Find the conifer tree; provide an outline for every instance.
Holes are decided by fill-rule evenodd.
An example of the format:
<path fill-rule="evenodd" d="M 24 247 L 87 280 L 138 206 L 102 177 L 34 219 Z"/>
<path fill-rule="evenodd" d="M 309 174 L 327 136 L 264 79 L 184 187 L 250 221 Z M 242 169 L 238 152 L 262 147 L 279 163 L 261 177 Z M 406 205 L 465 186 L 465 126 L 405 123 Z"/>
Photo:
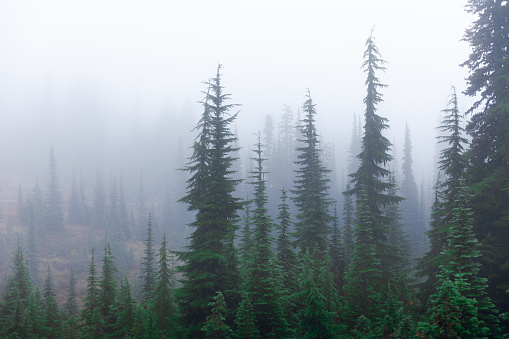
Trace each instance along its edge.
<path fill-rule="evenodd" d="M 113 330 L 112 328 L 115 321 L 115 315 L 113 314 L 111 309 L 115 302 L 117 290 L 117 279 L 116 277 L 118 270 L 114 264 L 114 258 L 111 252 L 110 244 L 109 243 L 105 245 L 104 254 L 102 260 L 103 263 L 102 268 L 102 276 L 99 280 L 99 309 L 101 320 L 104 325 L 104 330 L 106 334 L 110 334 Z"/>
<path fill-rule="evenodd" d="M 509 150 L 509 115 L 507 90 L 509 86 L 509 76 L 507 62 L 509 55 L 509 43 L 507 19 L 509 12 L 509 7 L 506 1 L 469 0 L 466 6 L 466 11 L 478 17 L 466 31 L 464 38 L 471 46 L 472 51 L 468 59 L 463 64 L 470 72 L 465 93 L 477 99 L 467 112 L 472 114 L 466 129 L 471 138 L 471 142 L 467 157 L 469 161 L 468 174 L 469 185 L 475 192 L 472 205 L 476 222 L 474 230 L 483 247 L 483 253 L 491 253 L 482 257 L 482 266 L 481 275 L 489 278 L 490 293 L 496 303 L 500 305 L 505 313 L 509 310 L 509 294 L 504 292 L 509 289 L 509 271 L 506 266 L 509 255 L 509 223 L 507 219 L 509 212 L 509 167 L 507 166 Z"/>
<path fill-rule="evenodd" d="M 246 275 L 243 289 L 251 301 L 254 309 L 255 323 L 261 337 L 273 337 L 284 338 L 289 335 L 287 322 L 283 311 L 281 285 L 276 267 L 273 249 L 273 239 L 272 234 L 273 222 L 268 214 L 267 203 L 266 183 L 264 178 L 263 161 L 260 136 L 258 134 L 258 143 L 253 151 L 255 155 L 255 169 L 252 173 L 252 183 L 254 187 L 254 208 L 252 217 L 253 233 L 251 253 L 248 258 Z"/>
<path fill-rule="evenodd" d="M 58 176 L 57 167 L 54 151 L 52 146 L 50 153 L 49 166 L 49 177 L 47 194 L 46 199 L 45 217 L 46 227 L 48 230 L 59 231 L 63 229 L 64 225 L 64 218 L 62 197 L 60 189 L 60 185 Z"/>
<path fill-rule="evenodd" d="M 384 62 L 374 42 L 373 31 L 365 44 L 363 68 L 367 75 L 366 83 L 367 89 L 367 94 L 364 100 L 366 106 L 365 115 L 364 134 L 362 140 L 362 152 L 358 155 L 360 162 L 358 170 L 351 177 L 353 188 L 345 193 L 357 195 L 357 212 L 356 223 L 354 227 L 355 244 L 348 277 L 348 302 L 355 314 L 354 318 L 364 315 L 373 321 L 378 321 L 380 316 L 381 293 L 393 277 L 390 269 L 398 259 L 393 247 L 387 242 L 388 229 L 391 219 L 384 215 L 383 207 L 391 203 L 398 203 L 402 198 L 389 194 L 388 190 L 394 185 L 383 179 L 388 177 L 390 172 L 385 166 L 392 158 L 389 153 L 391 144 L 387 138 L 382 135 L 382 131 L 388 127 L 386 118 L 377 115 L 377 106 L 383 99 L 378 90 L 387 86 L 378 79 L 376 72 L 385 70 Z M 363 305 L 363 309 L 359 309 L 358 305 Z"/>
<path fill-rule="evenodd" d="M 297 178 L 295 181 L 295 189 L 291 191 L 294 195 L 293 199 L 298 209 L 296 227 L 296 238 L 295 243 L 300 248 L 302 255 L 309 249 L 312 255 L 323 258 L 327 249 L 327 243 L 329 232 L 329 225 L 331 218 L 328 212 L 328 208 L 331 203 L 327 196 L 327 192 L 329 188 L 328 184 L 330 180 L 327 175 L 330 171 L 325 168 L 320 159 L 320 152 L 318 136 L 315 125 L 315 121 L 316 109 L 308 90 L 307 99 L 303 105 L 302 109 L 305 115 L 300 128 L 302 146 L 297 148 L 298 153 L 298 161 L 295 163 L 300 167 L 295 171 Z"/>
<path fill-rule="evenodd" d="M 83 216 L 82 206 L 80 197 L 80 193 L 76 182 L 75 173 L 73 169 L 72 187 L 71 190 L 71 194 L 69 199 L 69 203 L 67 217 L 67 223 L 75 225 L 78 224 L 83 224 L 84 219 Z"/>
<path fill-rule="evenodd" d="M 234 261 L 235 257 L 233 242 L 238 217 L 237 212 L 242 206 L 240 200 L 232 196 L 239 181 L 231 178 L 231 166 L 235 159 L 231 156 L 234 149 L 232 145 L 236 139 L 228 126 L 236 119 L 237 115 L 228 113 L 235 105 L 226 103 L 230 95 L 224 94 L 219 65 L 216 77 L 205 83 L 209 88 L 203 101 L 204 111 L 197 128 L 200 132 L 193 146 L 193 154 L 185 170 L 191 173 L 187 188 L 187 195 L 179 201 L 189 204 L 187 209 L 196 213 L 195 220 L 189 225 L 195 228 L 189 239 L 189 244 L 186 252 L 181 252 L 179 256 L 184 263 L 179 269 L 184 275 L 182 286 L 178 291 L 178 296 L 183 325 L 187 332 L 187 337 L 201 337 L 206 318 L 211 312 L 210 303 L 217 290 L 224 291 L 227 302 L 235 309 L 238 299 L 238 289 L 239 273 Z"/>
<path fill-rule="evenodd" d="M 171 337 L 177 330 L 175 321 L 176 317 L 176 308 L 174 300 L 174 294 L 173 290 L 174 286 L 173 277 L 173 271 L 170 265 L 167 244 L 165 235 L 163 235 L 163 240 L 159 249 L 158 261 L 157 278 L 151 296 L 151 311 L 155 318 L 156 326 L 161 336 L 166 337 Z"/>
<path fill-rule="evenodd" d="M 37 338 L 42 337 L 47 337 L 48 333 L 48 329 L 46 325 L 45 308 L 45 303 L 41 293 L 37 286 L 34 291 L 32 291 L 29 302 L 28 313 L 28 319 L 30 335 Z"/>
<path fill-rule="evenodd" d="M 48 329 L 47 338 L 59 338 L 61 333 L 62 321 L 60 314 L 59 308 L 56 299 L 56 293 L 51 270 L 48 264 L 46 279 L 44 284 L 43 295 L 45 306 L 45 325 Z"/>
<path fill-rule="evenodd" d="M 424 232 L 423 225 L 419 224 L 419 220 L 418 209 L 419 205 L 418 196 L 418 191 L 413 172 L 412 144 L 410 136 L 410 130 L 406 122 L 405 131 L 405 135 L 403 151 L 402 171 L 401 194 L 404 199 L 401 204 L 403 231 L 407 233 L 412 257 L 421 257 L 423 253 L 420 252 L 420 244 L 421 234 Z"/>
<path fill-rule="evenodd" d="M 79 312 L 77 301 L 77 280 L 75 276 L 75 272 L 73 267 L 71 266 L 70 270 L 70 274 L 69 285 L 67 291 L 67 297 L 65 302 L 64 307 L 66 319 L 64 323 L 65 327 L 65 335 L 72 338 L 76 336 Z"/>
<path fill-rule="evenodd" d="M 136 321 L 136 300 L 132 297 L 131 287 L 127 277 L 125 277 L 120 283 L 117 299 L 112 308 L 112 313 L 114 314 L 115 322 L 113 326 L 113 332 L 112 337 L 117 338 L 126 338 L 133 334 L 132 331 Z"/>
<path fill-rule="evenodd" d="M 28 316 L 29 302 L 32 289 L 28 268 L 22 247 L 18 244 L 17 249 L 13 256 L 11 269 L 13 274 L 8 277 L 2 295 L 2 300 L 0 304 L 0 330 L 3 337 L 13 333 L 17 333 L 21 337 L 26 337 L 29 330 Z"/>
<path fill-rule="evenodd" d="M 279 212 L 278 218 L 280 222 L 277 226 L 279 233 L 276 244 L 276 249 L 277 253 L 276 258 L 277 263 L 281 270 L 283 282 L 282 282 L 285 293 L 288 296 L 296 292 L 297 288 L 297 284 L 295 279 L 297 263 L 298 262 L 296 254 L 293 248 L 290 233 L 291 223 L 291 219 L 288 202 L 287 191 L 283 188 L 281 191 L 281 202 L 278 208 Z"/>
<path fill-rule="evenodd" d="M 142 282 L 142 293 L 144 302 L 147 302 L 151 298 L 151 294 L 154 287 L 156 278 L 155 255 L 155 251 L 153 247 L 152 222 L 151 214 L 149 214 L 147 226 L 146 238 L 144 243 L 145 247 L 143 251 L 142 262 L 141 274 Z"/>
<path fill-rule="evenodd" d="M 419 298 L 425 302 L 431 295 L 435 293 L 438 281 L 437 278 L 441 271 L 441 266 L 446 264 L 449 259 L 443 254 L 447 244 L 453 217 L 452 211 L 459 192 L 460 185 L 466 165 L 466 161 L 463 155 L 467 141 L 463 135 L 462 119 L 459 110 L 456 92 L 453 86 L 449 104 L 450 108 L 444 109 L 445 116 L 441 124 L 437 129 L 445 134 L 438 136 L 439 142 L 447 145 L 440 153 L 439 168 L 441 174 L 440 179 L 435 188 L 435 194 L 432 212 L 431 230 L 429 231 L 430 245 L 430 249 L 419 262 L 417 268 L 417 275 L 426 278 L 421 285 Z"/>
<path fill-rule="evenodd" d="M 299 322 L 298 333 L 305 338 L 337 338 L 339 329 L 334 322 L 334 312 L 328 311 L 327 309 L 325 297 L 320 291 L 316 278 L 318 275 L 316 271 L 317 263 L 310 254 L 308 249 L 303 256 L 301 273 L 299 277 L 299 285 L 300 289 L 295 296 L 301 301 L 302 306 L 298 313 Z"/>
<path fill-rule="evenodd" d="M 222 292 L 218 291 L 212 302 L 209 304 L 212 308 L 212 313 L 207 317 L 205 325 L 200 329 L 204 332 L 205 338 L 218 339 L 228 339 L 233 336 L 233 332 L 229 326 L 225 322 L 225 315 L 227 311 L 227 307 Z"/>
<path fill-rule="evenodd" d="M 329 243 L 329 254 L 331 262 L 330 272 L 332 275 L 335 286 L 338 290 L 342 290 L 343 286 L 344 274 L 345 270 L 343 252 L 342 236 L 341 231 L 339 225 L 339 220 L 337 211 L 337 207 L 338 206 L 334 205 L 334 214 L 332 220 L 331 235 Z"/>
<path fill-rule="evenodd" d="M 347 272 L 350 266 L 353 253 L 354 242 L 353 233 L 354 220 L 355 208 L 353 201 L 352 195 L 345 193 L 350 191 L 350 183 L 347 183 L 346 190 L 343 194 L 344 195 L 343 222 L 343 226 L 342 233 L 344 253 L 344 260 L 345 272 Z"/>
<path fill-rule="evenodd" d="M 100 290 L 99 281 L 95 259 L 95 251 L 92 247 L 91 254 L 91 260 L 87 270 L 88 274 L 87 280 L 86 295 L 85 299 L 83 301 L 83 309 L 81 310 L 82 336 L 85 338 L 99 338 L 104 334 L 101 320 L 100 309 Z"/>

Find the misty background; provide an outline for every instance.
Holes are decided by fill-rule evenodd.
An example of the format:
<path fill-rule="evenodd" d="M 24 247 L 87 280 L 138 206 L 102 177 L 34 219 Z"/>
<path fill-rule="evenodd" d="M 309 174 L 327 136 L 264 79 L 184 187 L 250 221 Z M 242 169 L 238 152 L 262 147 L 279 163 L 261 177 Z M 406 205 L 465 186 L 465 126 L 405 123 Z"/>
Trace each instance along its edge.
<path fill-rule="evenodd" d="M 417 184 L 432 185 L 436 151 L 436 130 L 442 109 L 446 108 L 451 85 L 455 85 L 459 94 L 464 88 L 467 71 L 459 66 L 469 55 L 468 44 L 459 40 L 472 19 L 462 8 L 464 1 L 430 1 L 426 4 L 394 0 L 354 2 L 307 1 L 148 1 L 1 1 L 0 6 L 0 172 L 0 200 L 14 201 L 20 186 L 28 191 L 36 180 L 46 186 L 50 148 L 55 151 L 64 199 L 69 196 L 73 172 L 82 174 L 84 186 L 92 189 L 99 171 L 107 184 L 109 177 L 122 177 L 129 196 L 134 199 L 143 182 L 146 196 L 163 195 L 162 181 L 168 183 L 175 200 L 180 198 L 184 177 L 173 169 L 183 167 L 194 137 L 193 129 L 201 112 L 199 101 L 204 98 L 205 81 L 214 76 L 218 62 L 223 64 L 223 84 L 233 103 L 241 104 L 236 126 L 242 148 L 240 158 L 244 163 L 255 140 L 254 133 L 264 128 L 265 117 L 270 114 L 278 124 L 284 104 L 291 107 L 295 118 L 309 88 L 317 109 L 317 123 L 323 142 L 334 145 L 337 177 L 340 183 L 345 181 L 347 153 L 354 115 L 363 116 L 364 76 L 361 69 L 363 45 L 374 25 L 377 44 L 388 69 L 379 79 L 390 86 L 382 91 L 385 100 L 379 107 L 379 113 L 389 119 L 390 128 L 387 137 L 393 142 L 397 167 L 401 162 L 405 123 L 409 125 L 413 146 L 414 171 Z M 469 107 L 472 100 L 460 96 L 460 110 Z"/>

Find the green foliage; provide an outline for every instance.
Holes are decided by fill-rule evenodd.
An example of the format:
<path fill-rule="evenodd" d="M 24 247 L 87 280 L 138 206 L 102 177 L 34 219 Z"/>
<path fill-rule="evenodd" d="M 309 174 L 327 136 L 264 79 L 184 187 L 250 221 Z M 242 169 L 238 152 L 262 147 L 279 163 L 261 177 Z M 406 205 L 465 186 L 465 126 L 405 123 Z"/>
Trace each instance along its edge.
<path fill-rule="evenodd" d="M 85 338 L 97 338 L 103 336 L 103 328 L 100 313 L 100 290 L 99 281 L 95 259 L 95 251 L 92 247 L 91 254 L 91 260 L 87 270 L 88 274 L 87 280 L 86 295 L 85 299 L 83 301 L 83 307 L 80 318 L 82 326 L 82 336 Z"/>
<path fill-rule="evenodd" d="M 302 306 L 298 313 L 299 322 L 298 329 L 298 333 L 305 338 L 334 338 L 338 337 L 339 328 L 334 321 L 334 316 L 335 312 L 327 310 L 327 300 L 321 292 L 319 284 L 316 279 L 317 273 L 316 271 L 317 263 L 310 254 L 308 250 L 303 256 L 301 273 L 299 277 L 299 290 L 294 297 L 299 300 Z M 334 291 L 327 291 L 332 293 Z M 322 284 L 324 279 L 322 278 Z"/>
<path fill-rule="evenodd" d="M 156 282 L 151 296 L 150 307 L 155 319 L 155 325 L 159 332 L 163 336 L 169 336 L 176 331 L 176 325 L 175 321 L 176 317 L 176 308 L 174 298 L 174 283 L 173 279 L 174 274 L 171 266 L 170 265 L 170 259 L 165 235 L 163 235 L 163 240 L 159 249 L 158 258 L 158 266 Z"/>
<path fill-rule="evenodd" d="M 318 136 L 315 125 L 315 121 L 316 109 L 308 90 L 307 98 L 302 108 L 305 116 L 299 129 L 302 139 L 298 139 L 303 145 L 297 148 L 298 154 L 298 159 L 295 164 L 299 166 L 296 172 L 295 189 L 291 191 L 294 195 L 293 200 L 298 209 L 296 226 L 295 243 L 300 249 L 302 254 L 309 250 L 316 255 L 320 257 L 324 256 L 328 246 L 329 224 L 331 220 L 328 210 L 331 201 L 327 198 L 330 180 L 327 175 L 330 171 L 324 167 L 320 158 L 320 152 Z"/>
<path fill-rule="evenodd" d="M 206 318 L 206 322 L 202 329 L 205 335 L 205 338 L 218 339 L 227 339 L 232 337 L 233 333 L 231 329 L 225 322 L 225 316 L 227 308 L 222 292 L 218 291 L 215 297 L 213 302 L 208 305 L 212 307 L 212 313 Z"/>
<path fill-rule="evenodd" d="M 62 328 L 62 320 L 60 314 L 59 308 L 56 299 L 56 295 L 54 283 L 50 267 L 48 265 L 46 278 L 44 283 L 43 296 L 45 307 L 45 325 L 48 329 L 47 338 L 59 338 L 61 333 Z"/>
<path fill-rule="evenodd" d="M 142 289 L 143 299 L 145 303 L 150 299 L 152 291 L 154 287 L 156 278 L 155 257 L 155 251 L 153 247 L 152 222 L 152 218 L 150 214 L 149 215 L 147 226 L 146 238 L 144 243 L 145 247 L 143 251 L 142 264 L 141 262 L 142 269 L 141 267 Z"/>
<path fill-rule="evenodd" d="M 210 303 L 217 290 L 223 291 L 233 310 L 238 302 L 238 290 L 239 276 L 234 245 L 234 236 L 237 226 L 237 211 L 243 207 L 240 200 L 232 196 L 239 181 L 232 178 L 232 164 L 236 159 L 230 155 L 236 150 L 232 145 L 237 140 L 228 127 L 235 119 L 237 114 L 229 115 L 229 111 L 236 105 L 226 103 L 230 95 L 223 92 L 219 65 L 216 77 L 207 82 L 208 89 L 203 105 L 204 111 L 197 127 L 201 132 L 193 146 L 193 153 L 185 170 L 192 174 L 187 183 L 187 194 L 180 201 L 188 204 L 188 210 L 196 212 L 195 221 L 189 225 L 195 228 L 189 239 L 188 251 L 179 253 L 179 257 L 185 263 L 178 268 L 184 275 L 182 286 L 177 292 L 183 324 L 189 337 L 200 337 L 206 316 L 210 313 Z M 233 325 L 233 315 L 226 320 Z"/>
<path fill-rule="evenodd" d="M 466 129 L 471 138 L 471 142 L 467 155 L 469 163 L 467 183 L 475 193 L 472 203 L 474 215 L 476 222 L 474 231 L 482 246 L 483 250 L 481 275 L 488 278 L 489 289 L 496 304 L 500 305 L 503 312 L 509 311 L 509 296 L 503 292 L 509 288 L 509 271 L 506 266 L 509 255 L 509 187 L 509 169 L 507 165 L 509 160 L 509 98 L 507 91 L 509 84 L 508 62 L 509 58 L 509 28 L 506 22 L 509 14 L 509 7 L 506 1 L 479 1 L 469 0 L 466 7 L 467 11 L 476 16 L 476 20 L 466 31 L 464 38 L 471 46 L 472 51 L 468 59 L 462 64 L 470 70 L 465 93 L 470 96 L 476 96 L 476 101 L 467 112 L 472 114 Z"/>

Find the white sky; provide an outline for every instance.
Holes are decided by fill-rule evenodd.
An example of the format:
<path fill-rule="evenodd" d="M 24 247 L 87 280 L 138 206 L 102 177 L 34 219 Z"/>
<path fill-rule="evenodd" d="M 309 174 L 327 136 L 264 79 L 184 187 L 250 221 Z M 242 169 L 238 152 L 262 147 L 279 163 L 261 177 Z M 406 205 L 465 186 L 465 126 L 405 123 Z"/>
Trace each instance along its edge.
<path fill-rule="evenodd" d="M 391 129 L 388 136 L 401 150 L 405 120 L 409 123 L 413 137 L 416 180 L 420 180 L 422 170 L 431 168 L 436 134 L 434 128 L 438 124 L 440 111 L 445 108 L 451 85 L 455 85 L 459 93 L 464 89 L 467 70 L 458 67 L 469 55 L 469 46 L 460 40 L 473 18 L 463 11 L 466 0 L 446 0 L 410 1 L 406 0 L 322 1 L 154 1 L 73 0 L 61 1 L 1 0 L 0 5 L 0 114 L 15 115 L 17 107 L 31 101 L 49 80 L 57 94 L 81 78 L 90 81 L 121 111 L 131 111 L 135 102 L 148 118 L 157 115 L 168 100 L 180 108 L 186 100 L 196 102 L 202 98 L 203 82 L 214 75 L 218 62 L 223 64 L 224 85 L 235 103 L 243 104 L 238 122 L 240 132 L 249 135 L 263 127 L 263 117 L 269 113 L 278 118 L 283 104 L 291 105 L 295 111 L 305 100 L 306 87 L 310 89 L 317 106 L 319 124 L 325 139 L 335 139 L 336 144 L 348 144 L 353 113 L 361 114 L 364 110 L 362 100 L 365 94 L 364 75 L 360 68 L 365 41 L 374 25 L 377 44 L 383 58 L 388 61 L 387 72 L 378 76 L 390 87 L 382 91 L 385 101 L 379 108 L 379 114 L 388 118 Z M 465 110 L 472 99 L 461 98 L 461 108 Z"/>

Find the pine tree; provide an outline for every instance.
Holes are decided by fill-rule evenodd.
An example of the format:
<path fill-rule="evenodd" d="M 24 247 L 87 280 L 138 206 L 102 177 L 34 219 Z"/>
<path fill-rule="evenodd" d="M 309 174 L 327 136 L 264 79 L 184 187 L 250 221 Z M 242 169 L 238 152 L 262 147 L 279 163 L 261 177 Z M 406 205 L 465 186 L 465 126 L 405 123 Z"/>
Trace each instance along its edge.
<path fill-rule="evenodd" d="M 111 252 L 110 244 L 109 243 L 105 245 L 103 258 L 102 259 L 103 264 L 101 269 L 102 271 L 102 277 L 98 280 L 99 290 L 98 306 L 101 318 L 104 328 L 104 332 L 109 335 L 113 330 L 113 325 L 115 322 L 115 315 L 113 314 L 111 309 L 115 302 L 117 290 L 117 279 L 116 277 L 118 270 L 114 264 L 114 258 Z"/>
<path fill-rule="evenodd" d="M 405 129 L 405 139 L 403 151 L 401 194 L 404 199 L 401 203 L 403 229 L 408 235 L 412 257 L 421 257 L 423 253 L 419 252 L 420 246 L 420 240 L 424 225 L 419 224 L 418 209 L 419 205 L 418 196 L 418 191 L 414 176 L 412 165 L 413 164 L 412 151 L 412 144 L 410 136 L 410 131 L 407 122 Z"/>
<path fill-rule="evenodd" d="M 61 334 L 62 326 L 62 320 L 60 314 L 59 308 L 56 299 L 56 293 L 51 270 L 48 264 L 46 279 L 44 284 L 43 295 L 45 306 L 45 324 L 48 329 L 47 339 L 55 338 L 59 338 Z"/>
<path fill-rule="evenodd" d="M 387 192 L 394 185 L 382 179 L 390 176 L 390 171 L 384 167 L 392 158 L 389 154 L 391 143 L 382 135 L 382 131 L 388 127 L 386 119 L 376 114 L 377 106 L 382 100 L 382 96 L 377 90 L 386 87 L 376 76 L 376 72 L 385 70 L 384 62 L 375 44 L 372 32 L 365 45 L 363 68 L 367 75 L 367 94 L 364 100 L 366 106 L 365 115 L 364 134 L 362 140 L 362 152 L 358 155 L 360 162 L 358 170 L 350 176 L 353 187 L 347 194 L 355 194 L 357 199 L 357 219 L 354 228 L 355 244 L 348 277 L 349 303 L 354 310 L 357 316 L 364 315 L 374 322 L 379 318 L 381 305 L 381 293 L 393 277 L 390 269 L 398 259 L 394 252 L 394 248 L 387 241 L 388 229 L 391 219 L 384 215 L 383 207 L 391 203 L 397 203 L 402 199 Z M 363 309 L 359 309 L 358 305 L 363 305 Z"/>
<path fill-rule="evenodd" d="M 351 194 L 344 194 L 350 191 L 350 183 L 348 183 L 346 187 L 346 191 L 344 192 L 343 224 L 342 235 L 343 239 L 344 255 L 344 260 L 345 272 L 347 272 L 350 266 L 351 262 L 351 258 L 353 254 L 354 241 L 353 234 L 354 220 L 355 208 Z"/>
<path fill-rule="evenodd" d="M 472 51 L 468 59 L 462 64 L 470 70 L 465 95 L 476 97 L 476 101 L 467 112 L 472 114 L 466 129 L 471 138 L 471 143 L 468 153 L 469 166 L 468 171 L 469 185 L 475 192 L 472 205 L 476 222 L 474 230 L 482 245 L 483 253 L 490 253 L 483 256 L 481 275 L 488 278 L 490 294 L 506 313 L 509 309 L 509 294 L 504 292 L 509 289 L 509 270 L 507 270 L 507 259 L 509 255 L 509 223 L 506 218 L 509 213 L 509 167 L 507 166 L 509 150 L 509 111 L 507 107 L 509 100 L 507 93 L 509 82 L 507 63 L 509 55 L 509 44 L 507 18 L 509 14 L 509 7 L 506 1 L 499 0 L 491 1 L 483 0 L 479 1 L 469 0 L 466 7 L 468 12 L 478 17 L 466 31 L 464 38 L 470 44 Z"/>
<path fill-rule="evenodd" d="M 231 168 L 234 159 L 231 155 L 235 148 L 231 146 L 235 139 L 228 126 L 236 119 L 237 114 L 226 116 L 235 105 L 226 103 L 230 95 L 224 94 L 219 65 L 216 77 L 206 83 L 209 89 L 203 102 L 204 110 L 202 117 L 197 127 L 201 131 L 193 147 L 193 154 L 185 170 L 191 173 L 191 177 L 188 181 L 187 194 L 180 201 L 188 204 L 188 210 L 196 212 L 195 221 L 189 225 L 195 228 L 189 239 L 188 251 L 180 253 L 180 259 L 185 263 L 178 268 L 184 275 L 182 286 L 178 291 L 178 296 L 183 325 L 187 330 L 187 337 L 200 337 L 207 316 L 211 310 L 210 303 L 217 290 L 224 291 L 227 302 L 234 308 L 239 299 L 237 295 L 239 276 L 238 269 L 234 265 L 233 239 L 236 230 L 237 212 L 242 207 L 239 199 L 233 197 L 234 190 L 239 181 L 231 178 L 232 173 Z"/>
<path fill-rule="evenodd" d="M 99 281 L 95 259 L 95 251 L 92 247 L 91 254 L 91 260 L 87 270 L 88 274 L 87 280 L 86 295 L 85 299 L 83 301 L 83 309 L 81 310 L 82 336 L 85 338 L 100 338 L 103 334 L 103 327 L 101 322 L 100 309 L 100 290 Z"/>
<path fill-rule="evenodd" d="M 113 332 L 112 337 L 117 338 L 127 338 L 132 334 L 136 319 L 136 300 L 133 298 L 130 285 L 127 277 L 125 277 L 120 283 L 117 299 L 112 308 L 112 312 L 114 315 L 115 322 L 113 326 Z"/>
<path fill-rule="evenodd" d="M 30 297 L 32 290 L 28 268 L 22 247 L 18 244 L 17 249 L 13 256 L 11 269 L 12 275 L 8 277 L 2 295 L 2 301 L 0 304 L 0 329 L 2 336 L 7 336 L 16 332 L 21 337 L 26 337 L 29 331 L 28 314 Z"/>
<path fill-rule="evenodd" d="M 276 249 L 277 253 L 276 258 L 277 263 L 281 270 L 282 274 L 282 282 L 285 293 L 288 296 L 296 292 L 297 288 L 297 284 L 295 280 L 297 263 L 298 262 L 296 254 L 293 248 L 290 235 L 291 219 L 288 202 L 287 191 L 283 188 L 281 191 L 281 202 L 278 208 L 279 212 L 278 219 L 280 220 L 279 225 L 277 225 L 279 232 L 276 245 Z"/>
<path fill-rule="evenodd" d="M 430 249 L 419 262 L 417 266 L 417 275 L 426 278 L 421 285 L 421 290 L 419 298 L 424 302 L 429 299 L 430 296 L 435 293 L 438 281 L 437 277 L 441 270 L 441 266 L 447 264 L 448 258 L 442 254 L 446 248 L 447 244 L 453 217 L 452 209 L 458 196 L 460 185 L 466 165 L 466 161 L 463 155 L 467 140 L 462 136 L 463 132 L 461 115 L 459 111 L 457 97 L 454 87 L 453 86 L 449 104 L 450 108 L 444 109 L 445 116 L 441 124 L 437 129 L 445 134 L 438 137 L 440 143 L 445 143 L 447 147 L 440 152 L 439 169 L 441 172 L 441 181 L 437 183 L 432 211 L 431 229 L 428 234 L 430 239 Z"/>
<path fill-rule="evenodd" d="M 45 307 L 45 303 L 43 298 L 40 292 L 38 287 L 31 293 L 30 297 L 28 311 L 28 321 L 30 330 L 30 336 L 38 338 L 43 337 L 47 337 L 49 330 L 46 324 Z"/>
<path fill-rule="evenodd" d="M 83 217 L 83 213 L 80 195 L 76 181 L 75 177 L 75 173 L 73 169 L 73 174 L 71 194 L 69 199 L 69 203 L 67 217 L 67 223 L 75 225 L 78 224 L 83 224 L 84 219 Z"/>
<path fill-rule="evenodd" d="M 50 153 L 49 166 L 49 175 L 48 188 L 46 200 L 45 217 L 46 215 L 46 229 L 54 231 L 59 231 L 63 229 L 64 225 L 64 218 L 62 196 L 60 190 L 60 186 L 58 176 L 56 161 L 54 151 L 52 146 Z"/>
<path fill-rule="evenodd" d="M 207 317 L 205 325 L 200 329 L 205 333 L 205 338 L 218 339 L 228 339 L 232 337 L 233 333 L 231 329 L 225 322 L 225 315 L 227 311 L 227 307 L 222 292 L 218 291 L 216 295 L 213 299 L 209 306 L 213 307 L 212 308 L 212 313 Z"/>
<path fill-rule="evenodd" d="M 94 188 L 94 195 L 92 211 L 92 226 L 99 229 L 104 229 L 106 226 L 106 193 L 105 193 L 101 174 L 98 171 L 96 179 L 96 184 Z"/>
<path fill-rule="evenodd" d="M 149 215 L 147 226 L 146 239 L 144 243 L 145 247 L 143 251 L 142 261 L 141 276 L 143 280 L 142 285 L 142 289 L 143 299 L 145 303 L 151 298 L 151 294 L 154 287 L 156 278 L 155 257 L 155 251 L 153 247 L 152 222 L 152 218 L 150 213 Z"/>
<path fill-rule="evenodd" d="M 334 312 L 328 311 L 327 309 L 325 297 L 320 291 L 316 278 L 318 275 L 316 271 L 317 264 L 308 251 L 303 256 L 301 273 L 299 277 L 299 283 L 300 289 L 296 296 L 302 304 L 302 307 L 298 313 L 299 322 L 298 331 L 304 338 L 334 338 L 338 336 L 339 329 L 334 322 Z"/>
<path fill-rule="evenodd" d="M 251 301 L 254 309 L 255 323 L 261 337 L 273 337 L 284 338 L 289 335 L 287 323 L 283 312 L 281 285 L 276 269 L 272 235 L 273 222 L 268 214 L 267 205 L 268 200 L 266 190 L 266 183 L 264 178 L 263 161 L 260 136 L 258 134 L 258 143 L 253 151 L 256 156 L 254 160 L 256 165 L 251 177 L 254 188 L 254 208 L 252 217 L 253 233 L 251 253 L 248 258 L 245 282 L 243 287 Z"/>
<path fill-rule="evenodd" d="M 444 254 L 448 259 L 446 265 L 447 269 L 453 276 L 448 277 L 456 281 L 464 279 L 464 286 L 460 291 L 461 295 L 473 300 L 478 313 L 479 325 L 479 330 L 484 334 L 490 337 L 496 337 L 500 335 L 500 330 L 499 321 L 496 316 L 498 312 L 495 309 L 490 297 L 486 294 L 487 284 L 487 279 L 479 276 L 480 266 L 479 259 L 481 255 L 479 249 L 479 244 L 473 232 L 474 221 L 470 203 L 471 198 L 467 192 L 468 187 L 462 186 L 459 189 L 458 196 L 454 203 L 452 224 L 449 238 L 447 248 Z"/>
<path fill-rule="evenodd" d="M 300 168 L 295 171 L 297 178 L 295 181 L 295 189 L 291 191 L 295 195 L 293 199 L 298 209 L 296 228 L 296 238 L 295 243 L 299 247 L 302 254 L 309 249 L 313 255 L 322 258 L 325 254 L 327 247 L 327 241 L 329 233 L 329 225 L 331 218 L 328 212 L 328 208 L 331 203 L 327 196 L 327 192 L 329 188 L 328 184 L 330 180 L 327 175 L 330 171 L 325 168 L 320 159 L 320 153 L 318 136 L 315 125 L 315 117 L 316 113 L 315 106 L 308 90 L 307 99 L 302 107 L 305 117 L 302 121 L 303 125 L 299 128 L 303 139 L 298 139 L 303 145 L 297 148 L 298 153 L 298 160 L 296 163 Z"/>
<path fill-rule="evenodd" d="M 337 207 L 338 206 L 334 205 L 334 214 L 332 220 L 332 224 L 331 235 L 329 243 L 329 254 L 331 262 L 330 273 L 332 274 L 334 283 L 338 290 L 342 290 L 344 277 L 345 267 L 343 250 L 342 237 L 341 231 L 339 225 L 339 220 L 337 211 Z"/>
<path fill-rule="evenodd" d="M 75 272 L 73 267 L 71 267 L 70 272 L 70 276 L 69 285 L 67 290 L 68 294 L 67 297 L 65 305 L 64 303 L 64 308 L 66 312 L 69 316 L 76 317 L 78 316 L 77 292 L 76 290 L 77 280 L 75 276 Z"/>
<path fill-rule="evenodd" d="M 165 235 L 163 235 L 163 240 L 159 249 L 158 261 L 157 278 L 151 296 L 151 312 L 154 314 L 156 326 L 162 337 L 171 337 L 172 334 L 176 332 L 176 325 L 175 321 L 176 317 L 176 306 L 175 306 L 173 289 L 174 285 L 173 278 L 173 271 L 170 265 L 167 244 Z"/>

